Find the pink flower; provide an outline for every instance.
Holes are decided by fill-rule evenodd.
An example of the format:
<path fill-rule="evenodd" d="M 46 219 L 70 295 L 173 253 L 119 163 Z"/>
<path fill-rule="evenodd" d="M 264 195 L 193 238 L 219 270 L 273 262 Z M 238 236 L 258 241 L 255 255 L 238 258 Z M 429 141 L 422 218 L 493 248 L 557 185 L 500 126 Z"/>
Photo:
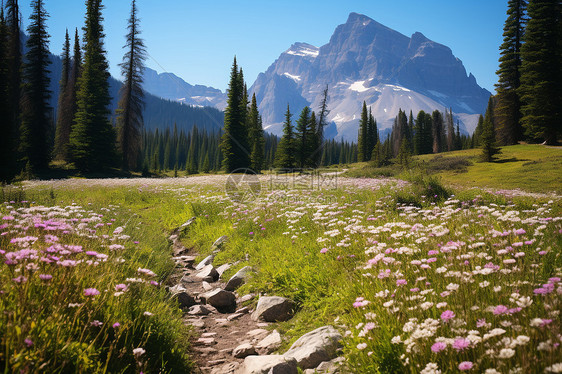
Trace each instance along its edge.
<path fill-rule="evenodd" d="M 431 351 L 435 353 L 437 353 L 446 349 L 447 345 L 443 342 L 435 342 L 431 347 Z"/>
<path fill-rule="evenodd" d="M 396 281 L 396 285 L 399 286 L 405 285 L 407 284 L 407 280 L 403 279 L 399 279 Z"/>
<path fill-rule="evenodd" d="M 453 311 L 449 310 L 445 310 L 441 315 L 441 319 L 445 322 L 446 322 L 455 317 L 455 313 Z"/>
<path fill-rule="evenodd" d="M 453 343 L 452 347 L 458 351 L 461 351 L 468 347 L 470 345 L 470 341 L 466 340 L 468 339 L 461 338 L 457 338 Z"/>
<path fill-rule="evenodd" d="M 115 290 L 118 291 L 126 291 L 128 287 L 127 286 L 126 284 L 118 284 L 115 286 Z"/>
<path fill-rule="evenodd" d="M 526 231 L 524 229 L 520 228 L 520 229 L 515 230 L 515 234 L 518 235 L 522 235 L 526 234 Z"/>
<path fill-rule="evenodd" d="M 41 280 L 47 281 L 52 279 L 52 275 L 48 274 L 40 274 L 39 277 Z"/>
<path fill-rule="evenodd" d="M 102 325 L 103 325 L 103 323 L 97 320 L 95 320 L 90 323 L 93 326 L 98 327 Z"/>
<path fill-rule="evenodd" d="M 473 363 L 469 361 L 464 361 L 459 364 L 458 369 L 462 371 L 466 371 L 472 369 L 473 365 Z"/>
<path fill-rule="evenodd" d="M 95 296 L 100 294 L 100 290 L 99 292 L 96 288 L 87 288 L 85 289 L 84 290 L 84 295 L 87 296 Z"/>
<path fill-rule="evenodd" d="M 29 347 L 33 346 L 34 343 L 33 342 L 30 338 L 26 338 L 24 341 L 25 345 L 29 348 Z"/>
<path fill-rule="evenodd" d="M 120 327 L 120 323 L 118 322 L 115 323 L 111 326 L 115 329 L 119 328 Z"/>
<path fill-rule="evenodd" d="M 502 305 L 497 305 L 499 306 L 496 306 L 493 312 L 494 315 L 499 315 L 504 314 L 508 312 L 508 308 L 506 306 Z"/>
<path fill-rule="evenodd" d="M 485 319 L 478 319 L 476 324 L 477 328 L 483 327 L 487 326 L 487 323 Z"/>
<path fill-rule="evenodd" d="M 328 252 L 328 249 L 327 248 L 323 248 L 320 250 L 320 254 L 321 252 L 322 254 Z"/>

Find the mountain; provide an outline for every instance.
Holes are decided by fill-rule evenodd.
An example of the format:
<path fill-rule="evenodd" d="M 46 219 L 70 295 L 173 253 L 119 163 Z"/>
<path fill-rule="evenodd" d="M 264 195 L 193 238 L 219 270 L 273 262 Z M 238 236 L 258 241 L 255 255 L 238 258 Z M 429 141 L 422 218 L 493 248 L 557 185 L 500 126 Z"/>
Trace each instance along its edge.
<path fill-rule="evenodd" d="M 371 107 L 380 130 L 387 133 L 399 109 L 413 112 L 452 109 L 460 123 L 461 131 L 465 133 L 473 133 L 479 114 L 485 111 L 490 92 L 480 87 L 472 73 L 468 75 L 461 61 L 454 56 L 450 48 L 430 40 L 418 32 L 408 37 L 383 25 L 364 15 L 351 12 L 346 23 L 337 27 L 329 42 L 320 48 L 306 43 L 295 43 L 278 58 L 264 73 L 260 73 L 249 91 L 255 93 L 266 130 L 275 134 L 281 134 L 287 103 L 291 106 L 291 113 L 298 114 L 306 104 L 316 111 L 319 107 L 322 91 L 327 85 L 329 89 L 329 121 L 333 122 L 328 130 L 334 137 L 352 140 L 357 139 L 358 123 L 363 100 Z"/>
<path fill-rule="evenodd" d="M 170 99 L 162 98 L 152 93 L 145 88 L 145 107 L 143 112 L 145 129 L 149 130 L 169 128 L 176 124 L 179 130 L 190 131 L 196 123 L 198 128 L 207 130 L 209 132 L 217 132 L 222 130 L 224 119 L 224 115 L 222 111 L 213 107 L 202 107 L 199 105 L 189 105 Z M 58 55 L 51 54 L 50 59 L 51 63 L 48 68 L 50 71 L 50 89 L 52 94 L 50 100 L 50 105 L 54 109 L 53 113 L 56 113 L 59 91 L 59 83 L 62 72 L 62 60 Z M 123 83 L 113 77 L 109 78 L 111 101 L 110 108 L 112 115 L 112 122 L 115 118 L 115 112 L 118 106 L 119 90 Z M 205 86 L 190 86 L 198 89 Z"/>
<path fill-rule="evenodd" d="M 223 110 L 226 106 L 226 94 L 218 89 L 201 85 L 191 85 L 179 77 L 171 73 L 158 73 L 150 68 L 146 68 L 143 77 L 144 80 L 143 87 L 145 91 L 162 98 L 190 105 L 199 106 L 211 106 Z"/>

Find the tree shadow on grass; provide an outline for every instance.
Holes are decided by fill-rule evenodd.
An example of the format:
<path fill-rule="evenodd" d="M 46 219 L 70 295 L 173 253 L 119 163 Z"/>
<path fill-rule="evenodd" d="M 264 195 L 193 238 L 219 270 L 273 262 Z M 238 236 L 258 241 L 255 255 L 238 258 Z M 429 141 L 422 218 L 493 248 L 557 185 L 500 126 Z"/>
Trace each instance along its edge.
<path fill-rule="evenodd" d="M 531 161 L 527 159 L 519 159 L 515 157 L 511 157 L 513 158 L 502 159 L 498 159 L 493 161 L 493 163 L 498 163 L 502 164 L 503 163 L 518 162 Z"/>

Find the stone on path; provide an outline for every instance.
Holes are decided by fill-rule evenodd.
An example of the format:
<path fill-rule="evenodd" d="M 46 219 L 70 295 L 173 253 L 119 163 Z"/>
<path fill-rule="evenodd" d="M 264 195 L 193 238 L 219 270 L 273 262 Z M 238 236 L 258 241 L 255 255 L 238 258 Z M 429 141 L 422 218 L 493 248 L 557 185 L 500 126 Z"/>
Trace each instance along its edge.
<path fill-rule="evenodd" d="M 210 305 L 195 305 L 190 308 L 189 309 L 188 314 L 193 315 L 207 315 L 218 311 L 215 308 Z"/>
<path fill-rule="evenodd" d="M 331 326 L 323 326 L 304 335 L 299 338 L 283 356 L 293 358 L 298 362 L 298 366 L 302 369 L 308 369 L 317 367 L 321 362 L 330 360 L 336 356 L 336 352 L 339 347 L 342 336 L 336 329 Z"/>
<path fill-rule="evenodd" d="M 230 278 L 226 285 L 224 289 L 228 291 L 233 291 L 237 289 L 239 287 L 246 281 L 248 275 L 252 270 L 253 269 L 249 266 L 245 266 Z"/>
<path fill-rule="evenodd" d="M 263 296 L 259 298 L 256 309 L 252 315 L 252 319 L 255 321 L 262 320 L 269 322 L 287 321 L 294 315 L 295 303 L 291 300 L 286 298 L 275 296 Z"/>
<path fill-rule="evenodd" d="M 217 272 L 219 273 L 219 277 L 222 277 L 223 273 L 232 267 L 232 264 L 227 264 L 229 263 L 221 265 L 217 268 Z"/>
<path fill-rule="evenodd" d="M 209 304 L 218 309 L 219 311 L 224 310 L 234 310 L 236 306 L 236 299 L 235 295 L 231 292 L 227 291 L 217 288 L 217 289 L 210 291 L 200 295 L 200 300 L 206 304 Z"/>
<path fill-rule="evenodd" d="M 195 270 L 201 270 L 207 266 L 212 264 L 214 260 L 215 256 L 215 254 L 211 254 L 201 261 L 195 268 Z"/>
<path fill-rule="evenodd" d="M 251 355 L 256 355 L 257 353 L 255 347 L 248 343 L 246 343 L 240 345 L 233 349 L 232 354 L 235 358 L 244 358 Z"/>
<path fill-rule="evenodd" d="M 201 285 L 202 285 L 202 286 L 205 291 L 209 291 L 213 289 L 214 287 L 207 282 L 205 281 L 203 281 Z"/>
<path fill-rule="evenodd" d="M 255 348 L 262 353 L 268 354 L 276 350 L 281 346 L 282 340 L 280 335 L 278 331 L 274 329 L 274 331 L 263 339 L 257 344 Z"/>
<path fill-rule="evenodd" d="M 291 358 L 287 358 L 281 355 L 269 355 L 267 356 L 249 356 L 244 359 L 244 363 L 236 374 L 297 374 L 298 372 L 296 360 Z"/>
<path fill-rule="evenodd" d="M 201 270 L 198 274 L 195 275 L 195 277 L 208 282 L 214 282 L 219 279 L 218 278 L 218 273 L 211 263 L 203 268 Z"/>

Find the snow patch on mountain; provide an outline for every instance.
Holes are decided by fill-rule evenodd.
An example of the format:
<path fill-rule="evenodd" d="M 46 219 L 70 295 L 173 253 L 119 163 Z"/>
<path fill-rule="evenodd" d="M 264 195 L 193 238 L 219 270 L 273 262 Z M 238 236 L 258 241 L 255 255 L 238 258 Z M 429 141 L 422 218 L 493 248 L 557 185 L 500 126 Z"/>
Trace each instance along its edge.
<path fill-rule="evenodd" d="M 300 76 L 290 74 L 290 73 L 285 72 L 283 75 L 295 81 L 295 82 L 299 82 L 301 80 Z"/>

